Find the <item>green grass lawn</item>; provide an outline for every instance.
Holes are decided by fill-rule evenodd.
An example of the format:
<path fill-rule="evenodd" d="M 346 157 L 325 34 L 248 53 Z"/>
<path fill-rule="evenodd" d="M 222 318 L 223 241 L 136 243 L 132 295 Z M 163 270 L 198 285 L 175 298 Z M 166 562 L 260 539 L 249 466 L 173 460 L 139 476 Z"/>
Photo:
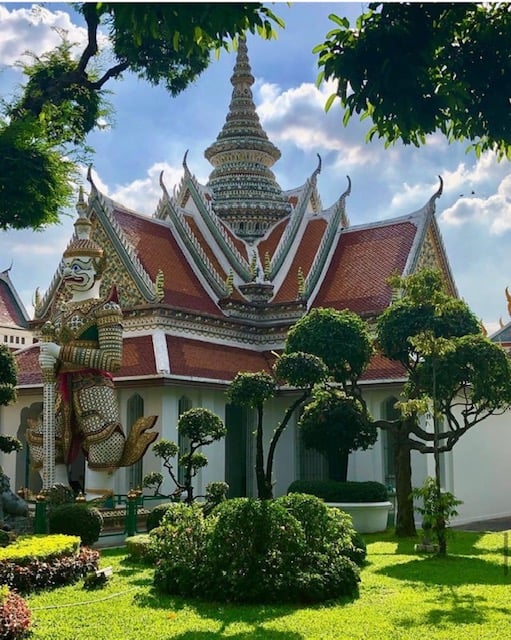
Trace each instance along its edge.
<path fill-rule="evenodd" d="M 395 540 L 390 533 L 366 536 L 368 547 L 368 565 L 363 569 L 359 597 L 354 600 L 340 601 L 321 606 L 236 606 L 188 601 L 179 598 L 163 597 L 152 589 L 152 569 L 128 562 L 122 549 L 102 551 L 101 567 L 112 566 L 114 571 L 106 586 L 92 591 L 84 590 L 80 584 L 30 596 L 28 600 L 34 623 L 33 640 L 209 640 L 213 638 L 295 640 L 309 639 L 356 640 L 458 640 L 508 640 L 511 636 L 511 569 L 507 571 L 506 538 L 504 533 L 483 534 L 456 531 L 449 540 L 449 557 L 443 560 L 416 554 L 412 549 L 416 540 Z"/>

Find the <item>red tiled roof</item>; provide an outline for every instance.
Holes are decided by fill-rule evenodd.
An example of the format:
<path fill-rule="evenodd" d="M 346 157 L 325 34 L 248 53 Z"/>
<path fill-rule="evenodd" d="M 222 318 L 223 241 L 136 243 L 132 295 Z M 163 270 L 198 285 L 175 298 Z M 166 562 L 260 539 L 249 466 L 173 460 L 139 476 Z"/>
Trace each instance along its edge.
<path fill-rule="evenodd" d="M 18 368 L 18 386 L 35 385 L 42 384 L 42 377 L 38 359 L 39 357 L 39 345 L 34 345 L 16 353 L 15 356 Z"/>
<path fill-rule="evenodd" d="M 170 373 L 176 376 L 204 378 L 214 380 L 232 380 L 239 371 L 270 371 L 275 358 L 270 352 L 258 352 L 237 347 L 233 347 L 197 340 L 172 336 L 166 336 L 167 347 L 170 361 Z M 148 376 L 157 374 L 152 337 L 148 335 L 124 338 L 121 369 L 115 373 L 115 378 Z M 38 360 L 39 348 L 35 346 L 15 354 L 19 369 L 18 382 L 20 386 L 43 384 Z"/>
<path fill-rule="evenodd" d="M 313 307 L 333 307 L 341 310 L 347 308 L 360 314 L 379 313 L 387 307 L 391 300 L 391 291 L 386 282 L 389 277 L 395 273 L 402 274 L 408 258 L 418 227 L 408 221 L 385 225 L 380 225 L 352 231 L 348 230 L 342 233 L 325 278 L 313 303 Z"/>
<path fill-rule="evenodd" d="M 170 359 L 170 365 L 171 373 L 175 375 L 197 377 L 220 380 L 232 380 L 239 371 L 249 371 L 254 372 L 263 370 L 269 372 L 271 364 L 275 361 L 270 352 L 258 352 L 237 347 L 232 347 L 201 341 L 171 336 L 167 336 L 167 347 Z"/>
<path fill-rule="evenodd" d="M 164 225 L 147 218 L 118 209 L 113 212 L 116 219 L 136 251 L 143 266 L 154 281 L 160 268 L 164 275 L 164 297 L 162 302 L 178 308 L 216 315 L 222 315 L 222 313 L 204 288 L 183 254 L 170 229 Z"/>
<path fill-rule="evenodd" d="M 115 377 L 137 377 L 157 374 L 152 337 L 149 335 L 130 338 L 125 338 L 123 342 L 123 351 L 121 368 L 115 373 Z M 19 351 L 15 354 L 18 367 L 18 386 L 42 385 L 42 378 L 38 360 L 39 354 L 39 345 L 35 345 L 29 348 Z"/>
<path fill-rule="evenodd" d="M 387 380 L 393 380 L 406 378 L 407 376 L 405 371 L 401 364 L 383 357 L 380 353 L 376 353 L 372 357 L 368 367 L 361 379 L 364 381 Z"/>
<path fill-rule="evenodd" d="M 219 262 L 210 246 L 206 241 L 193 216 L 187 214 L 185 217 L 188 224 L 203 250 L 220 277 L 225 281 L 227 277 L 227 275 Z"/>
<path fill-rule="evenodd" d="M 298 295 L 298 271 L 301 267 L 303 275 L 306 279 L 324 234 L 327 223 L 324 218 L 313 218 L 308 223 L 298 248 L 294 256 L 292 263 L 282 284 L 274 299 L 274 302 L 281 302 L 295 300 Z"/>
<path fill-rule="evenodd" d="M 260 241 L 258 245 L 258 251 L 260 259 L 263 265 L 265 264 L 265 257 L 267 253 L 271 259 L 273 256 L 280 240 L 286 228 L 290 218 L 285 218 L 275 226 L 266 239 Z"/>
<path fill-rule="evenodd" d="M 12 290 L 10 283 L 2 277 L 0 280 L 0 325 L 5 326 L 27 328 L 27 322 L 22 310 L 21 309 Z"/>
<path fill-rule="evenodd" d="M 224 229 L 232 242 L 236 248 L 238 250 L 245 260 L 249 261 L 248 253 L 247 251 L 247 247 L 244 241 L 237 237 L 227 225 L 222 221 L 220 221 Z"/>
<path fill-rule="evenodd" d="M 146 336 L 128 337 L 123 340 L 123 350 L 121 366 L 118 372 L 116 372 L 115 377 L 135 377 L 147 375 L 154 375 L 157 373 L 152 336 L 148 335 Z"/>

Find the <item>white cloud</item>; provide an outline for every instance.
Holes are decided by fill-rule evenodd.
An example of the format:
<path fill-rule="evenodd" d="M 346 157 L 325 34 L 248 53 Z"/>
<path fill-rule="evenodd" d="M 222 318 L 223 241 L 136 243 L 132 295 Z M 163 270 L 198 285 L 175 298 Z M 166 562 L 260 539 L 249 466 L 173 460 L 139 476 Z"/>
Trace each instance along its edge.
<path fill-rule="evenodd" d="M 77 26 L 73 23 L 69 14 L 58 10 L 52 11 L 34 4 L 29 8 L 10 9 L 8 5 L 0 5 L 0 64 L 11 65 L 20 60 L 27 51 L 39 55 L 59 45 L 62 40 L 59 33 L 65 33 L 70 42 L 82 45 L 86 42 L 87 33 L 86 29 Z"/>
<path fill-rule="evenodd" d="M 342 113 L 335 103 L 327 114 L 324 108 L 328 97 L 334 90 L 334 82 L 323 83 L 319 89 L 312 83 L 307 82 L 284 91 L 276 84 L 262 83 L 256 87 L 260 100 L 257 109 L 263 127 L 274 144 L 289 143 L 306 152 L 334 152 L 338 157 L 333 163 L 356 165 L 375 162 L 375 159 L 368 147 L 364 143 L 364 133 L 360 135 L 360 126 L 353 122 L 348 131 L 342 126 L 341 117 Z"/>
<path fill-rule="evenodd" d="M 117 185 L 111 190 L 110 197 L 127 207 L 137 212 L 150 216 L 155 212 L 157 204 L 162 195 L 162 190 L 159 182 L 161 173 L 163 170 L 163 181 L 171 196 L 174 186 L 178 185 L 183 175 L 183 170 L 181 166 L 177 168 L 165 163 L 156 163 L 147 170 L 147 174 L 145 178 L 135 180 L 123 185 Z M 107 194 L 107 186 L 96 183 L 99 189 Z"/>
<path fill-rule="evenodd" d="M 486 154 L 471 169 L 461 166 L 449 176 L 449 184 L 452 190 L 455 186 L 460 192 L 464 186 L 468 186 L 467 193 L 460 193 L 456 201 L 442 213 L 441 219 L 445 224 L 460 227 L 469 223 L 485 226 L 491 235 L 501 235 L 511 228 L 511 176 L 508 163 L 497 163 L 496 158 L 491 154 Z"/>

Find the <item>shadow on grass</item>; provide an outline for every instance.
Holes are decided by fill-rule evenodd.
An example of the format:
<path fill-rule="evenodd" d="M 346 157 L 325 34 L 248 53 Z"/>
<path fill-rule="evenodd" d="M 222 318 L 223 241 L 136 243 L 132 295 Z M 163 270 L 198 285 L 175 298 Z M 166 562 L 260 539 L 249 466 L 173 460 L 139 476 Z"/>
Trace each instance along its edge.
<path fill-rule="evenodd" d="M 422 583 L 430 585 L 453 586 L 472 584 L 500 585 L 511 584 L 511 575 L 508 571 L 505 557 L 500 561 L 489 561 L 475 557 L 451 556 L 445 558 L 431 557 L 422 557 L 415 560 L 389 566 L 375 571 L 375 573 L 387 576 L 395 579 Z"/>
<path fill-rule="evenodd" d="M 504 534 L 500 532 L 470 532 L 454 530 L 448 530 L 447 537 L 448 552 L 451 554 L 476 556 L 481 555 L 493 555 L 498 554 L 504 556 L 506 544 Z M 422 539 L 422 532 L 420 529 L 416 537 L 397 538 L 393 529 L 384 533 L 370 534 L 364 536 L 365 542 L 369 545 L 373 543 L 390 543 L 395 545 L 390 551 L 382 551 L 376 550 L 368 555 L 368 559 L 370 563 L 370 555 L 409 555 L 418 556 L 414 546 L 421 543 Z M 490 549 L 477 546 L 480 540 L 487 535 L 499 536 L 501 541 L 500 547 Z"/>
<path fill-rule="evenodd" d="M 412 628 L 418 625 L 424 625 L 439 628 L 443 627 L 452 629 L 453 625 L 483 625 L 492 619 L 494 613 L 498 612 L 507 616 L 511 614 L 511 608 L 493 607 L 488 605 L 488 599 L 481 596 L 474 596 L 470 594 L 461 595 L 452 589 L 443 591 L 441 605 L 438 606 L 438 599 L 426 599 L 425 604 L 437 605 L 425 612 L 422 617 L 416 615 L 402 618 L 396 624 L 405 628 Z"/>
<path fill-rule="evenodd" d="M 296 632 L 289 632 L 273 630 L 269 630 L 265 628 L 256 628 L 245 633 L 238 633 L 234 636 L 229 633 L 224 637 L 234 638 L 237 640 L 256 640 L 262 638 L 266 640 L 303 640 L 304 636 Z M 176 635 L 172 635 L 172 640 L 212 640 L 224 636 L 226 629 L 222 628 L 221 630 L 214 632 L 209 632 L 191 631 Z"/>

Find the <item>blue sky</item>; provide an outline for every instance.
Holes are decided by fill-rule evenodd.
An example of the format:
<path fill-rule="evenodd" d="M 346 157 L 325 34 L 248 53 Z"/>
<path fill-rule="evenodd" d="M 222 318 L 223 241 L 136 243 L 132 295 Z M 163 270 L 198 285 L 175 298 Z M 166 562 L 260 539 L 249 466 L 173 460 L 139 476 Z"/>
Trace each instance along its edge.
<path fill-rule="evenodd" d="M 368 124 L 353 120 L 346 129 L 342 124 L 342 111 L 337 104 L 326 114 L 323 107 L 332 87 L 316 87 L 317 58 L 311 51 L 334 25 L 327 17 L 331 13 L 348 17 L 352 23 L 366 5 L 359 3 L 273 3 L 273 9 L 287 23 L 276 41 L 264 41 L 250 34 L 247 40 L 252 71 L 256 79 L 252 94 L 264 129 L 283 155 L 273 170 L 283 190 L 302 184 L 317 166 L 317 153 L 322 157 L 322 170 L 318 183 L 324 207 L 330 206 L 346 187 L 348 174 L 352 181 L 352 192 L 347 202 L 347 212 L 353 225 L 406 214 L 421 208 L 439 187 L 438 174 L 444 178 L 444 193 L 437 203 L 437 217 L 458 290 L 491 333 L 499 327 L 499 318 L 509 321 L 504 289 L 511 284 L 510 261 L 511 215 L 511 175 L 509 161 L 497 162 L 494 154 L 485 154 L 478 160 L 465 152 L 466 144 L 448 145 L 440 135 L 432 135 L 421 149 L 399 145 L 386 149 L 378 139 L 366 145 L 364 138 Z M 152 215 L 160 194 L 158 175 L 163 169 L 166 186 L 171 189 L 182 176 L 182 158 L 188 149 L 188 168 L 204 183 L 212 168 L 204 157 L 204 150 L 215 140 L 224 123 L 231 94 L 230 78 L 235 55 L 223 52 L 193 85 L 176 98 L 129 75 L 110 84 L 110 100 L 115 112 L 114 127 L 92 133 L 87 141 L 95 150 L 92 169 L 96 184 L 111 197 L 142 213 Z M 67 30 L 70 40 L 83 43 L 86 31 L 69 5 L 58 3 L 0 3 L 0 95 L 7 99 L 23 76 L 11 66 L 28 50 L 39 54 L 60 42 L 55 28 Z M 42 232 L 22 231 L 0 232 L 0 271 L 12 264 L 11 277 L 29 311 L 36 286 L 43 291 L 48 287 L 72 232 L 73 217 L 63 218 L 63 223 Z"/>

